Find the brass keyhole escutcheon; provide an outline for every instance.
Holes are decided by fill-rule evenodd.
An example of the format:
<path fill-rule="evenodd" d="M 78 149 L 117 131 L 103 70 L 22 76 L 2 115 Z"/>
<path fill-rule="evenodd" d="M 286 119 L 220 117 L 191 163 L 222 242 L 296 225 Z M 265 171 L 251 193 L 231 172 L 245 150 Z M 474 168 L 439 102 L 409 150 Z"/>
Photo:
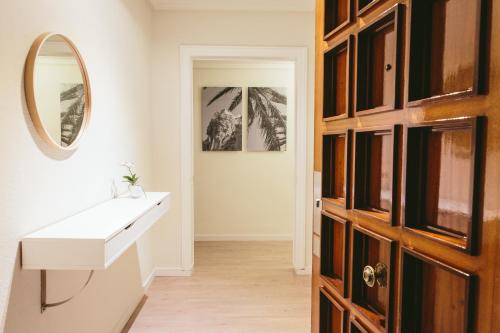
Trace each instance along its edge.
<path fill-rule="evenodd" d="M 382 263 L 378 263 L 373 267 L 369 265 L 364 267 L 363 272 L 363 279 L 365 283 L 369 288 L 374 287 L 376 282 L 380 287 L 386 287 L 387 283 L 387 266 Z"/>

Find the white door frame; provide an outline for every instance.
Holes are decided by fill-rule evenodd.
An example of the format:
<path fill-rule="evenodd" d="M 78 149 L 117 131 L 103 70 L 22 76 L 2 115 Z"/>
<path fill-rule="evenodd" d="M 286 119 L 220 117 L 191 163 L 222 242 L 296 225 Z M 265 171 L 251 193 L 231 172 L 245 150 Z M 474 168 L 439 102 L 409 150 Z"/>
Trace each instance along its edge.
<path fill-rule="evenodd" d="M 181 267 L 183 271 L 191 271 L 194 264 L 194 189 L 193 180 L 194 176 L 193 119 L 193 61 L 198 60 L 259 60 L 292 61 L 295 65 L 296 112 L 295 138 L 295 200 L 293 250 L 293 264 L 295 271 L 299 274 L 307 273 L 306 264 L 306 208 L 307 198 L 306 187 L 307 169 L 306 154 L 307 132 L 307 47 L 250 47 L 228 46 L 180 46 L 180 75 L 181 113 L 180 120 L 181 142 L 181 158 L 180 162 L 181 176 Z"/>

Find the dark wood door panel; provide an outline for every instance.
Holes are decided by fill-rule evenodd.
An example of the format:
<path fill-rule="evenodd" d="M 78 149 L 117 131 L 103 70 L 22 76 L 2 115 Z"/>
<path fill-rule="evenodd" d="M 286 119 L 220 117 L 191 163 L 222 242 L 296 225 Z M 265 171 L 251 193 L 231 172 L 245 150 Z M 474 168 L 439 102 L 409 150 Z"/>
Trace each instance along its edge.
<path fill-rule="evenodd" d="M 320 288 L 320 324 L 319 333 L 342 333 L 346 332 L 348 312 L 334 297 L 324 288 Z"/>
<path fill-rule="evenodd" d="M 323 136 L 323 157 L 324 171 L 322 174 L 322 196 L 324 201 L 328 201 L 344 208 L 350 208 L 351 196 L 351 152 L 352 132 L 348 130 L 344 131 L 327 132 Z"/>
<path fill-rule="evenodd" d="M 426 332 L 445 333 L 449 332 L 464 333 L 473 331 L 474 299 L 475 277 L 470 274 L 404 247 L 402 256 L 403 278 L 400 303 L 402 316 L 400 332 L 411 333 L 422 333 Z"/>
<path fill-rule="evenodd" d="M 482 0 L 422 0 L 411 2 L 410 64 L 409 93 L 408 99 L 411 105 L 415 105 L 448 97 L 473 95 L 484 92 L 479 85 L 482 74 L 479 66 L 485 55 L 481 35 L 484 31 L 481 24 L 486 18 L 482 16 Z"/>
<path fill-rule="evenodd" d="M 405 185 L 405 197 L 403 201 L 404 216 L 404 226 L 421 235 L 465 251 L 472 254 L 476 254 L 478 239 L 482 187 L 484 138 L 485 122 L 484 116 L 451 120 L 421 123 L 408 125 L 405 132 L 406 163 L 403 177 Z"/>
<path fill-rule="evenodd" d="M 350 4 L 354 14 L 351 22 L 328 36 L 324 35 L 324 0 L 317 0 L 315 124 L 315 172 L 322 172 L 323 178 L 322 212 L 349 222 L 349 235 L 344 257 L 349 263 L 343 291 L 336 280 L 321 274 L 321 261 L 331 263 L 334 276 L 341 272 L 336 245 L 345 237 L 345 228 L 331 228 L 329 240 L 323 238 L 323 246 L 331 248 L 333 259 L 314 257 L 313 278 L 317 304 L 320 285 L 349 313 L 345 325 L 346 332 L 495 332 L 500 330 L 500 265 L 500 133 L 500 18 L 493 0 L 355 0 Z M 389 262 L 389 288 L 373 287 L 367 287 L 363 275 L 364 268 L 371 265 L 365 276 L 372 277 L 379 262 Z M 319 304 L 313 305 L 313 333 L 319 332 Z M 351 39 L 352 66 L 345 66 L 346 44 Z M 350 82 L 341 78 L 339 72 L 351 72 Z M 329 135 L 338 135 L 339 140 L 323 140 Z M 341 140 L 344 132 L 353 134 L 346 141 Z"/>
<path fill-rule="evenodd" d="M 392 332 L 392 287 L 392 278 L 393 274 L 392 270 L 395 252 L 394 249 L 395 243 L 390 239 L 384 237 L 359 226 L 353 226 L 352 231 L 351 262 L 351 300 L 353 305 L 369 320 L 381 331 Z"/>
<path fill-rule="evenodd" d="M 353 20 L 353 0 L 323 0 L 324 6 L 324 39 L 329 38 L 349 25 Z"/>
<path fill-rule="evenodd" d="M 396 224 L 396 212 L 398 203 L 395 193 L 397 186 L 394 186 L 394 180 L 398 180 L 399 146 L 399 139 L 400 125 L 359 129 L 354 130 L 354 173 L 353 208 L 357 211 L 369 217 L 391 225 Z"/>
<path fill-rule="evenodd" d="M 401 33 L 401 26 L 403 6 L 397 5 L 391 9 L 383 13 L 371 23 L 360 30 L 357 35 L 356 72 L 356 82 L 355 115 L 357 116 L 393 110 L 399 107 L 400 96 L 397 87 L 401 70 L 399 61 L 400 57 Z"/>
<path fill-rule="evenodd" d="M 347 250 L 349 247 L 349 222 L 337 216 L 324 212 L 322 213 L 321 240 L 321 260 L 320 273 L 343 297 L 347 297 L 348 275 L 348 260 Z"/>
<path fill-rule="evenodd" d="M 323 117 L 325 121 L 347 118 L 351 115 L 351 108 L 352 82 L 353 64 L 352 60 L 353 56 L 354 37 L 351 35 L 336 43 L 324 53 L 323 98 Z"/>

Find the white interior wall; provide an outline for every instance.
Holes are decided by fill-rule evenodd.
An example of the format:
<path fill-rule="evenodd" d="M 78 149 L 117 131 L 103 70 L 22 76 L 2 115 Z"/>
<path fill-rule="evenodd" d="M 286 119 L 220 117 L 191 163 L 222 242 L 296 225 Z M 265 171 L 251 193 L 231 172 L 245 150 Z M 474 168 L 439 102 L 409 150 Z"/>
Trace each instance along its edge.
<path fill-rule="evenodd" d="M 194 151 L 194 192 L 195 240 L 292 240 L 293 236 L 295 185 L 294 181 L 295 163 L 295 76 L 293 63 L 281 63 L 237 61 L 195 61 L 193 73 Z M 241 152 L 202 152 L 203 133 L 202 124 L 202 109 L 201 100 L 203 87 L 241 87 L 243 96 L 242 103 L 242 125 L 243 146 Z M 287 149 L 283 152 L 252 152 L 247 149 L 247 125 L 248 87 L 272 87 L 285 88 L 287 99 Z"/>
<path fill-rule="evenodd" d="M 154 235 L 154 245 L 155 261 L 160 270 L 174 274 L 181 269 L 181 241 L 180 163 L 181 159 L 180 142 L 180 74 L 179 70 L 181 45 L 202 45 L 223 46 L 227 45 L 246 46 L 303 46 L 308 48 L 308 61 L 307 156 L 307 188 L 308 192 L 307 221 L 306 235 L 310 235 L 312 226 L 312 196 L 314 101 L 314 12 L 221 12 L 213 11 L 207 12 L 167 11 L 154 13 L 153 24 L 152 73 L 152 99 L 154 147 L 153 158 L 153 173 L 156 187 L 169 189 L 173 192 L 171 212 L 163 219 Z M 311 252 L 311 237 L 306 236 L 306 245 L 307 253 Z M 310 266 L 311 256 L 307 255 L 306 266 Z"/>
<path fill-rule="evenodd" d="M 87 289 L 79 296 L 67 304 L 40 314 L 40 275 L 38 271 L 20 270 L 18 251 L 20 237 L 26 234 L 110 198 L 110 181 L 118 178 L 125 171 L 119 166 L 122 161 L 134 161 L 146 189 L 151 189 L 150 53 L 152 10 L 145 1 L 129 0 L 92 0 L 80 1 L 38 0 L 34 1 L 1 1 L 0 14 L 0 109 L 0 149 L 2 156 L 0 190 L 0 330 L 8 333 L 45 332 L 111 332 L 119 330 L 143 294 L 142 281 L 153 268 L 152 250 L 148 245 L 147 234 L 137 247 L 133 247 L 107 271 L 97 272 Z M 53 151 L 42 143 L 34 130 L 25 105 L 23 90 L 23 74 L 24 62 L 32 43 L 37 36 L 47 30 L 64 34 L 74 41 L 82 54 L 90 76 L 93 104 L 91 121 L 78 149 L 73 154 L 61 154 Z M 49 302 L 69 296 L 78 289 L 87 276 L 87 272 L 49 272 Z M 2 329 L 9 302 L 7 325 Z"/>

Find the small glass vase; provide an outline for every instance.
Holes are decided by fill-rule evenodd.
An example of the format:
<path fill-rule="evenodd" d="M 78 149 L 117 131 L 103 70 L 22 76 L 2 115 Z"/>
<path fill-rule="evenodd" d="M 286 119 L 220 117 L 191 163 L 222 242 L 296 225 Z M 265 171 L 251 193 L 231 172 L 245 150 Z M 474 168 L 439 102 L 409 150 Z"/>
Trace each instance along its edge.
<path fill-rule="evenodd" d="M 132 198 L 139 198 L 143 196 L 144 194 L 144 192 L 142 186 L 138 185 L 129 185 L 129 190 L 131 199 Z"/>

